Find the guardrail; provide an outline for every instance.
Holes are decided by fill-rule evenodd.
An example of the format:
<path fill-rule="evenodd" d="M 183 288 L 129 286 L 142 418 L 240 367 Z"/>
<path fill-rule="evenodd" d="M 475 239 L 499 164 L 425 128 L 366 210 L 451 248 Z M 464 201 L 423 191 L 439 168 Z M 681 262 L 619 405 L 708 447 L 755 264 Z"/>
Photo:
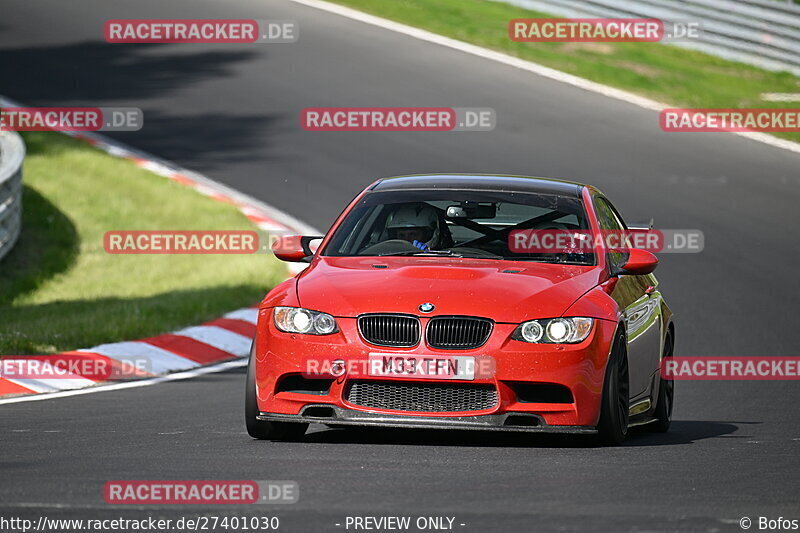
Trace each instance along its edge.
<path fill-rule="evenodd" d="M 25 144 L 17 133 L 0 131 L 0 261 L 12 249 L 18 238 L 21 230 L 22 196 L 22 165 L 25 154 Z"/>
<path fill-rule="evenodd" d="M 567 17 L 657 18 L 666 22 L 699 21 L 703 27 L 702 37 L 695 41 L 674 42 L 675 45 L 698 50 L 723 58 L 750 64 L 773 71 L 788 71 L 800 76 L 800 5 L 769 0 L 531 0 L 495 0 L 546 13 Z"/>

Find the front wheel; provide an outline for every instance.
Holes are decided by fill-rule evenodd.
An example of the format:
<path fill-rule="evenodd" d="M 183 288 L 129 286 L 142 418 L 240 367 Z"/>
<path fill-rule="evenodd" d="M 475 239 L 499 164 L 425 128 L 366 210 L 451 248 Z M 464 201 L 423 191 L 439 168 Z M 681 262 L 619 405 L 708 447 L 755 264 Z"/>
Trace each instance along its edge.
<path fill-rule="evenodd" d="M 626 439 L 628 432 L 629 408 L 629 387 L 628 364 L 625 336 L 620 333 L 616 337 L 607 366 L 604 383 L 600 417 L 597 429 L 600 441 L 606 445 L 619 445 Z"/>
<path fill-rule="evenodd" d="M 304 423 L 270 422 L 257 419 L 259 411 L 256 398 L 255 373 L 255 356 L 253 343 L 250 355 L 246 378 L 245 417 L 247 432 L 253 438 L 261 440 L 298 440 L 305 434 L 308 424 Z"/>

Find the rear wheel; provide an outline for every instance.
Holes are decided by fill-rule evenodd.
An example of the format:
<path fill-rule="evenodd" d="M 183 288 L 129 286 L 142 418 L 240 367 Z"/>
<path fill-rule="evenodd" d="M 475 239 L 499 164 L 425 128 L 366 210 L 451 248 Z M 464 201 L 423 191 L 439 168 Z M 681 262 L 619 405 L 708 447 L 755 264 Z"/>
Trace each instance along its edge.
<path fill-rule="evenodd" d="M 655 432 L 667 432 L 670 426 L 674 399 L 674 379 L 665 379 L 663 376 L 660 377 L 659 390 L 653 417 L 657 420 L 645 426 L 649 430 Z M 673 356 L 674 346 L 671 333 L 668 333 L 664 343 L 663 360 L 667 360 Z"/>
<path fill-rule="evenodd" d="M 246 379 L 245 417 L 247 432 L 253 438 L 261 440 L 299 440 L 304 434 L 309 424 L 305 423 L 270 422 L 257 419 L 259 411 L 256 399 L 254 344 L 251 350 Z"/>
<path fill-rule="evenodd" d="M 625 336 L 620 333 L 616 337 L 606 369 L 598 431 L 600 441 L 607 445 L 618 445 L 624 441 L 628 433 L 629 407 L 629 388 L 628 363 Z"/>

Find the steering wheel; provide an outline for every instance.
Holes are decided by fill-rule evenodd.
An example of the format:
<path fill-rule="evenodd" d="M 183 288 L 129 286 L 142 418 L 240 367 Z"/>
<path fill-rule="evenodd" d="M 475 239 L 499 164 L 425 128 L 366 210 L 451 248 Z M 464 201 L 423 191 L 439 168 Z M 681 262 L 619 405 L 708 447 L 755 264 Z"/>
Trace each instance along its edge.
<path fill-rule="evenodd" d="M 570 228 L 565 224 L 557 222 L 549 221 L 551 222 L 546 222 L 539 226 L 534 229 L 538 230 L 569 230 Z"/>
<path fill-rule="evenodd" d="M 358 255 L 378 255 L 390 253 L 394 253 L 408 251 L 422 251 L 407 241 L 400 239 L 390 239 L 366 247 L 358 252 Z"/>

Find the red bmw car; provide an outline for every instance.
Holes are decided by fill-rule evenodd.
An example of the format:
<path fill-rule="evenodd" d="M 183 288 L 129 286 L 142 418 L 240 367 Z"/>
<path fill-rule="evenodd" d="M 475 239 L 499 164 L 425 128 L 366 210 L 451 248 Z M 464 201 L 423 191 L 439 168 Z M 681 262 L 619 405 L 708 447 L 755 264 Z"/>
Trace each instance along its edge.
<path fill-rule="evenodd" d="M 273 289 L 260 304 L 257 330 L 247 372 L 246 423 L 250 436 L 260 439 L 294 439 L 303 435 L 309 423 L 539 432 L 595 433 L 609 445 L 624 441 L 631 426 L 644 424 L 656 431 L 668 431 L 675 385 L 660 374 L 661 359 L 672 356 L 675 332 L 671 314 L 652 273 L 659 261 L 647 250 L 610 246 L 605 238 L 587 240 L 587 246 L 546 249 L 515 246 L 516 236 L 534 231 L 556 231 L 594 236 L 628 229 L 618 211 L 598 189 L 578 183 L 528 177 L 469 175 L 422 175 L 380 179 L 368 187 L 344 210 L 325 237 L 285 237 L 273 249 L 281 260 L 310 263 L 303 272 Z"/>

